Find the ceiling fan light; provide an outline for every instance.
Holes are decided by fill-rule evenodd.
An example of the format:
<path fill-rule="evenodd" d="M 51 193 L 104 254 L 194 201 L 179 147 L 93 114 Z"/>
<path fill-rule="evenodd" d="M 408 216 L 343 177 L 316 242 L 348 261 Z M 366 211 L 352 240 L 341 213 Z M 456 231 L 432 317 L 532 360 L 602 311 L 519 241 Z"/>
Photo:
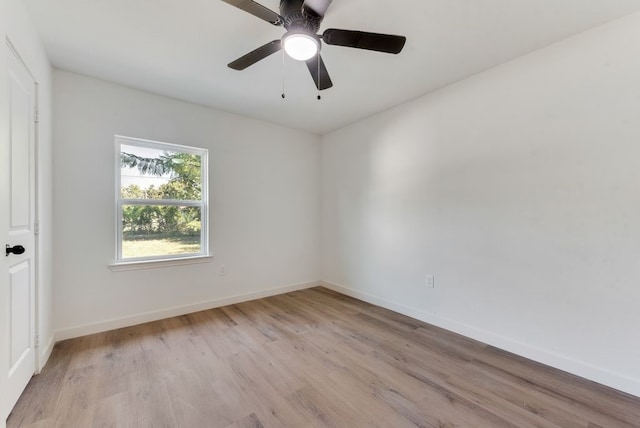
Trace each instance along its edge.
<path fill-rule="evenodd" d="M 286 53 L 292 58 L 299 61 L 306 61 L 314 57 L 318 52 L 320 48 L 320 44 L 317 38 L 305 33 L 293 33 L 289 32 L 283 38 L 283 46 Z"/>

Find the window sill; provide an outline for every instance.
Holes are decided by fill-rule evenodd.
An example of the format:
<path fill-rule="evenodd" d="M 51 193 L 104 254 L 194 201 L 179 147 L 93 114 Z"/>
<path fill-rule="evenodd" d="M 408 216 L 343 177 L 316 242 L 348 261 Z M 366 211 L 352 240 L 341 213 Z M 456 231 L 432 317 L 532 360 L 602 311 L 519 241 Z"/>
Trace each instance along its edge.
<path fill-rule="evenodd" d="M 194 256 L 192 257 L 187 257 L 170 259 L 123 262 L 115 263 L 108 265 L 109 269 L 116 272 L 123 271 L 160 268 L 181 265 L 198 264 L 209 263 L 213 260 L 213 256 Z"/>

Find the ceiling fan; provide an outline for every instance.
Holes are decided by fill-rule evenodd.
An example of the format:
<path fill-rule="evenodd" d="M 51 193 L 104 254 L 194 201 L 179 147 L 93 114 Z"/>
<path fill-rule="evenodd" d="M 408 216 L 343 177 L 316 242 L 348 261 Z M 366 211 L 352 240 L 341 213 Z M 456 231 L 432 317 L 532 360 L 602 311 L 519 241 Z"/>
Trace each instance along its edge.
<path fill-rule="evenodd" d="M 276 26 L 283 26 L 287 31 L 281 39 L 271 41 L 228 64 L 233 70 L 243 70 L 263 59 L 283 49 L 291 58 L 301 61 L 305 61 L 318 90 L 324 90 L 334 86 L 320 54 L 320 50 L 323 42 L 328 45 L 334 45 L 397 54 L 401 52 L 406 42 L 406 37 L 402 36 L 338 29 L 326 29 L 322 35 L 317 34 L 327 9 L 332 0 L 281 0 L 279 14 L 252 0 L 221 0 Z"/>

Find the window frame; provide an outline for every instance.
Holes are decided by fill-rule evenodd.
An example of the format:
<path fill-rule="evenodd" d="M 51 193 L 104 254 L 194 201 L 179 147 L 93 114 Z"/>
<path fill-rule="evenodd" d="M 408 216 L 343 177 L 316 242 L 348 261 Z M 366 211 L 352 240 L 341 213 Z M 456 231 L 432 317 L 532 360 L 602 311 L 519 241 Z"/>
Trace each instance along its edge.
<path fill-rule="evenodd" d="M 116 248 L 115 261 L 111 266 L 133 265 L 138 264 L 165 265 L 161 262 L 173 262 L 166 265 L 172 265 L 183 260 L 187 262 L 201 258 L 209 258 L 208 232 L 209 226 L 208 167 L 208 150 L 202 148 L 137 138 L 119 135 L 115 135 L 115 214 Z M 122 199 L 121 160 L 122 145 L 127 145 L 164 151 L 184 153 L 201 156 L 201 200 L 198 202 L 191 200 L 157 199 Z M 201 212 L 200 253 L 147 256 L 143 257 L 123 258 L 122 250 L 123 238 L 123 209 L 124 205 L 153 206 L 176 206 L 199 207 Z"/>

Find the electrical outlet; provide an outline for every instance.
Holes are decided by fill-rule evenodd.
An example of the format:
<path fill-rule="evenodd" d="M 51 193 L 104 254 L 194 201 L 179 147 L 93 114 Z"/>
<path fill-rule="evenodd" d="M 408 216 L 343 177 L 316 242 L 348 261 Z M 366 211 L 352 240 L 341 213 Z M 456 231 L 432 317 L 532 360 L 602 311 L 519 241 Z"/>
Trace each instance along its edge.
<path fill-rule="evenodd" d="M 426 274 L 425 280 L 425 284 L 427 288 L 435 288 L 435 276 L 430 274 Z"/>
<path fill-rule="evenodd" d="M 219 269 L 219 276 L 225 276 L 226 274 L 226 270 L 224 265 L 221 265 Z"/>

